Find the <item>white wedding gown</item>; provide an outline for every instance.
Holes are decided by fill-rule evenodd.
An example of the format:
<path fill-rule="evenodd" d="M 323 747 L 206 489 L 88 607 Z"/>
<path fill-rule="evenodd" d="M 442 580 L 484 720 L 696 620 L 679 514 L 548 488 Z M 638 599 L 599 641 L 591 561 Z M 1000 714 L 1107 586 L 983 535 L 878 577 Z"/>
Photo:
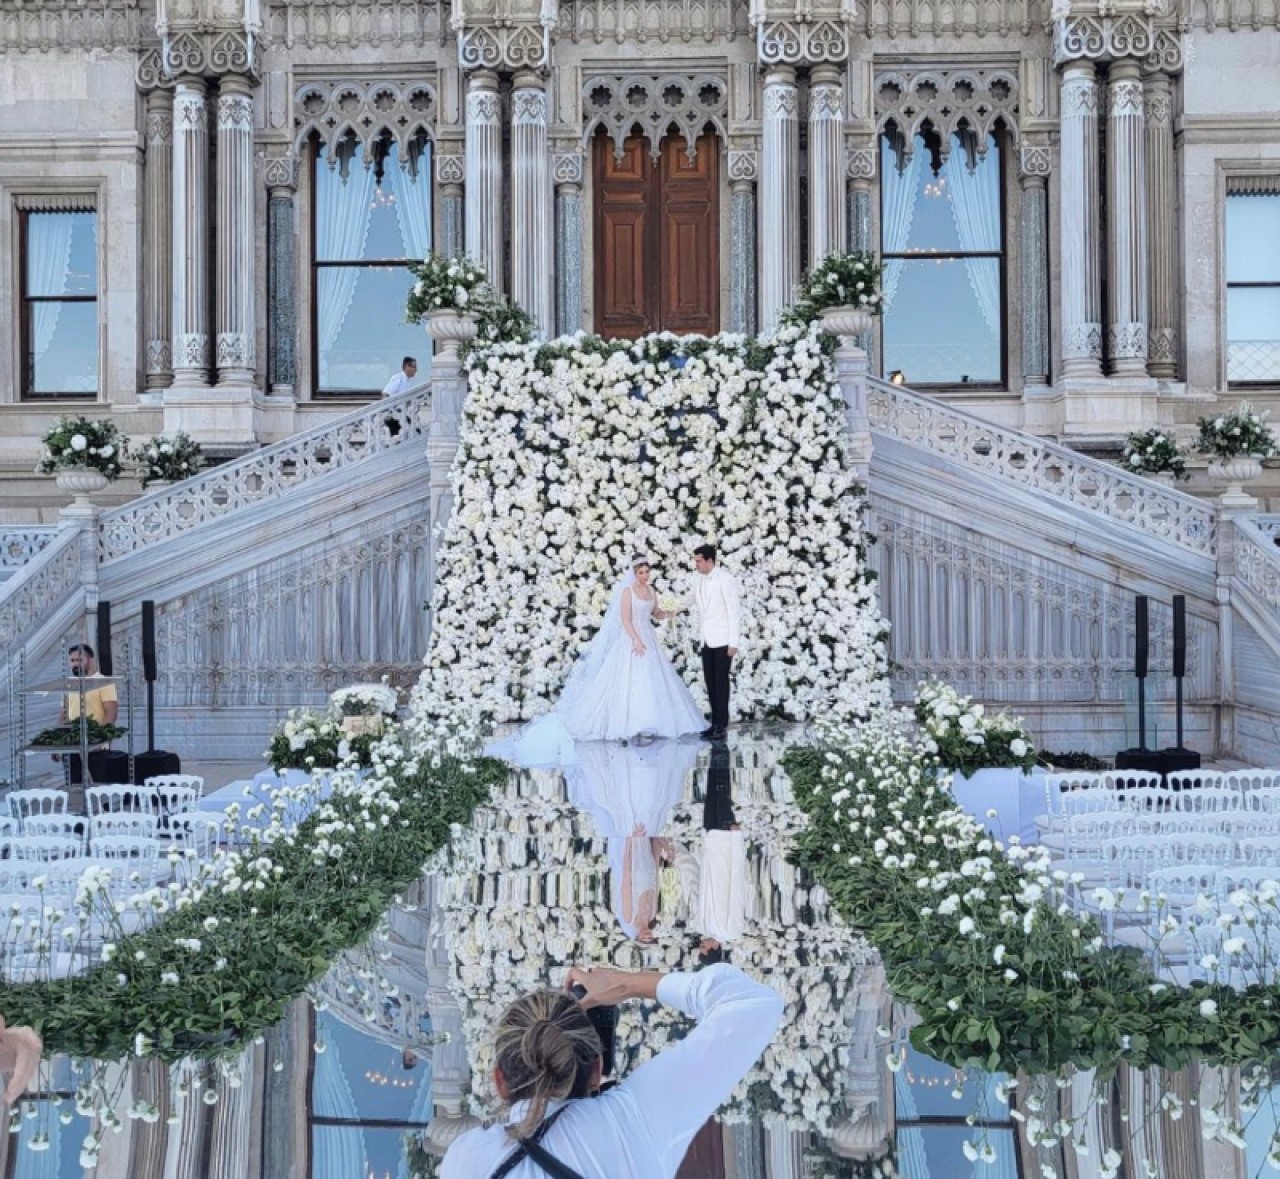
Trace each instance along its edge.
<path fill-rule="evenodd" d="M 511 737 L 488 746 L 486 753 L 529 767 L 573 764 L 575 742 L 628 740 L 637 737 L 674 738 L 699 732 L 706 726 L 705 718 L 664 650 L 652 620 L 655 601 L 630 594 L 632 624 L 645 650 L 638 655 L 624 626 L 606 624 L 571 670 L 560 698 L 551 713 L 539 717 Z"/>

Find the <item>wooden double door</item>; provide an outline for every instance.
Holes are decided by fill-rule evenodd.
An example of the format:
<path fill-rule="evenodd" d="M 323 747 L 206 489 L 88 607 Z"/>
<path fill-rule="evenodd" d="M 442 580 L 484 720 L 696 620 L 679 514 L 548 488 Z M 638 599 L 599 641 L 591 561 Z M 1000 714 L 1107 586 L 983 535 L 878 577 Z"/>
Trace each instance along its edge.
<path fill-rule="evenodd" d="M 720 330 L 719 147 L 716 135 L 699 136 L 691 159 L 683 136 L 664 136 L 655 159 L 648 137 L 635 135 L 626 139 L 621 159 L 615 156 L 613 141 L 601 132 L 593 144 L 595 282 L 594 286 L 595 330 L 605 337 L 635 338 L 653 331 L 714 334 Z"/>

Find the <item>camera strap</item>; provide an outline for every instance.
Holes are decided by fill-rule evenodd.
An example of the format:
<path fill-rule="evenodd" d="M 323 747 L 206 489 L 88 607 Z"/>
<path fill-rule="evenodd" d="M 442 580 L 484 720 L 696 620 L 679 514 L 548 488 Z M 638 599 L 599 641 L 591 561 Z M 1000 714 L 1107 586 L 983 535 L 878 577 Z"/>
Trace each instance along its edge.
<path fill-rule="evenodd" d="M 583 1179 L 578 1173 L 548 1153 L 540 1144 L 542 1138 L 558 1118 L 570 1106 L 566 1104 L 543 1121 L 529 1137 L 520 1140 L 517 1149 L 502 1162 L 497 1170 L 492 1174 L 491 1179 L 505 1179 L 526 1156 L 554 1179 Z"/>

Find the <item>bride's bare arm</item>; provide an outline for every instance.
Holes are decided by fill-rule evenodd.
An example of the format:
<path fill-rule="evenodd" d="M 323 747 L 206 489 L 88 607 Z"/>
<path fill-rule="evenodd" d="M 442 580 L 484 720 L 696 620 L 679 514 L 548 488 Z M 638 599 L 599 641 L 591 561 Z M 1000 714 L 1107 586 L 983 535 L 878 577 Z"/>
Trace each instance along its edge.
<path fill-rule="evenodd" d="M 645 652 L 644 642 L 635 628 L 632 617 L 632 609 L 633 595 L 630 588 L 625 588 L 622 593 L 620 609 L 621 620 L 625 630 L 632 641 L 634 653 L 642 656 Z"/>

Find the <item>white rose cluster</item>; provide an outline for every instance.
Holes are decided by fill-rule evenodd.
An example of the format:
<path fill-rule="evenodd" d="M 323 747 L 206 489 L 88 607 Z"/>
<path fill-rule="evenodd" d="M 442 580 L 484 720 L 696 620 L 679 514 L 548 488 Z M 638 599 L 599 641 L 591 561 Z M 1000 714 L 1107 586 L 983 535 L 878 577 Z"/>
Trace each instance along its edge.
<path fill-rule="evenodd" d="M 692 588 L 692 548 L 712 542 L 744 588 L 745 646 L 735 670 L 735 711 L 741 716 L 864 718 L 889 705 L 882 621 L 865 558 L 861 491 L 850 472 L 844 449 L 845 404 L 816 330 L 788 327 L 763 342 L 728 334 L 706 341 L 661 334 L 630 343 L 575 336 L 548 345 L 500 344 L 469 359 L 469 393 L 453 485 L 455 508 L 442 539 L 430 653 L 413 704 L 424 716 L 498 723 L 537 715 L 556 698 L 568 668 L 599 626 L 611 588 L 635 551 L 651 553 L 661 594 Z M 685 680 L 702 692 L 692 616 L 666 624 L 665 642 Z"/>

